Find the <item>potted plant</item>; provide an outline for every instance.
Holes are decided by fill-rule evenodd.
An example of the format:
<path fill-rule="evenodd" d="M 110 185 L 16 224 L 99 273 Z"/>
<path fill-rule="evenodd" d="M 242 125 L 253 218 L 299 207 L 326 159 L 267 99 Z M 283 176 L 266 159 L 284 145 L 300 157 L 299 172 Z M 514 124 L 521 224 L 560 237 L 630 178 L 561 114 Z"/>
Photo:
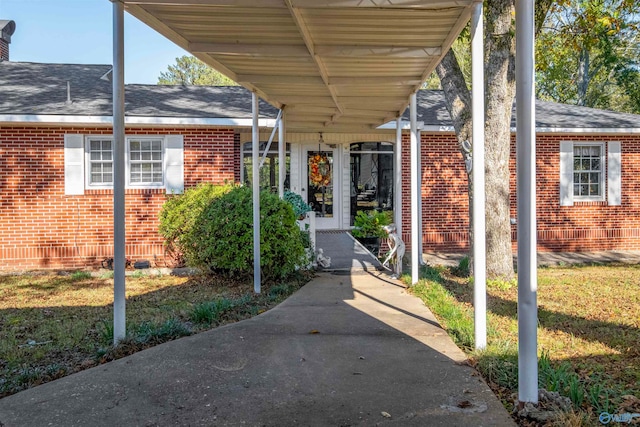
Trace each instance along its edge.
<path fill-rule="evenodd" d="M 285 191 L 283 195 L 283 199 L 289 203 L 293 208 L 296 217 L 300 220 L 304 219 L 307 212 L 311 211 L 311 207 L 304 200 L 299 194 L 289 191 Z"/>
<path fill-rule="evenodd" d="M 380 243 L 380 239 L 386 236 L 386 234 L 382 227 L 391 223 L 389 211 L 381 211 L 372 210 L 368 211 L 359 211 L 354 219 L 354 224 L 355 228 L 350 233 L 371 252 L 376 255 L 378 254 Z"/>

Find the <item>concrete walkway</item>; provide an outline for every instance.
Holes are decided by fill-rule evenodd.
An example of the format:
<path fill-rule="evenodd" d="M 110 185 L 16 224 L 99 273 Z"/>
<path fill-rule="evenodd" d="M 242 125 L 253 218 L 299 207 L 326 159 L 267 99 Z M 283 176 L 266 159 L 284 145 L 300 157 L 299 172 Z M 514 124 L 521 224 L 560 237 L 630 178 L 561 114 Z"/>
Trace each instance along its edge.
<path fill-rule="evenodd" d="M 277 307 L 257 317 L 161 345 L 120 360 L 96 367 L 0 400 L 0 426 L 149 426 L 164 425 L 217 426 L 362 426 L 385 425 L 412 426 L 510 426 L 514 424 L 501 404 L 473 369 L 464 364 L 465 357 L 441 329 L 428 309 L 416 298 L 407 294 L 400 283 L 369 272 L 323 273 Z"/>

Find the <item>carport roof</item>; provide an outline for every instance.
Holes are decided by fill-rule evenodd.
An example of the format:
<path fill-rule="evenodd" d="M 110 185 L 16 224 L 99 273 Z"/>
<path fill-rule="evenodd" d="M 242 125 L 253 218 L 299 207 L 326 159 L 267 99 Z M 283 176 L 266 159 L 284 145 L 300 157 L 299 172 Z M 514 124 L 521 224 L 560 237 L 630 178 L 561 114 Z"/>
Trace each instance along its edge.
<path fill-rule="evenodd" d="M 433 70 L 469 20 L 473 5 L 481 0 L 442 1 L 438 0 L 122 0 L 127 11 L 177 44 L 278 108 L 284 107 L 287 112 L 287 129 L 294 131 L 351 131 L 372 129 L 401 115 L 407 107 L 409 98 Z"/>

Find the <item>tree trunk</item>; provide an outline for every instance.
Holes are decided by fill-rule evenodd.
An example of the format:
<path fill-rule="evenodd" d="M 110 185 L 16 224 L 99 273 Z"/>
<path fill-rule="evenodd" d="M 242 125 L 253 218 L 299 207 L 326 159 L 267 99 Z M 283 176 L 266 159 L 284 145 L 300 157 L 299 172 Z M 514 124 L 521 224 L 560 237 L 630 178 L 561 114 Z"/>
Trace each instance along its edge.
<path fill-rule="evenodd" d="M 485 161 L 486 187 L 487 277 L 493 279 L 511 280 L 514 276 L 511 240 L 510 207 L 510 174 L 509 167 L 512 107 L 515 94 L 515 40 L 512 26 L 513 0 L 488 0 L 485 11 L 486 33 L 485 43 L 486 51 L 485 69 L 486 93 L 486 115 L 485 130 L 486 150 Z M 464 156 L 466 152 L 463 147 L 463 142 L 470 140 L 471 118 L 470 95 L 454 54 L 450 50 L 438 66 L 436 71 L 441 80 L 446 102 L 456 130 L 457 138 Z M 471 212 L 473 201 L 472 183 L 469 176 L 469 203 Z M 472 235 L 472 220 L 470 220 L 470 235 Z"/>
<path fill-rule="evenodd" d="M 515 93 L 515 39 L 512 24 L 514 9 L 512 0 L 487 1 L 486 16 L 486 47 L 487 53 L 485 69 L 487 94 L 485 136 L 486 152 L 486 178 L 487 277 L 511 281 L 514 277 L 511 237 L 510 208 L 510 173 L 509 166 L 511 142 L 511 123 Z"/>

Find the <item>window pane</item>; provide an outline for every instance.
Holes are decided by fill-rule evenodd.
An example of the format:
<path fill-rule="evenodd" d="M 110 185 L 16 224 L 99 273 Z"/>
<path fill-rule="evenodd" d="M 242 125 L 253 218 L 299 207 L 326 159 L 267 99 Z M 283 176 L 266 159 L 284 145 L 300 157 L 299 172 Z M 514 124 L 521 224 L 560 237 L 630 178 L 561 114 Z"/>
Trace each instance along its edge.
<path fill-rule="evenodd" d="M 151 160 L 151 152 L 144 152 L 144 151 L 138 154 L 142 155 L 141 156 L 141 160 Z"/>
<path fill-rule="evenodd" d="M 152 142 L 152 150 L 156 151 L 160 151 L 161 149 L 161 141 L 155 140 L 153 141 Z"/>
<path fill-rule="evenodd" d="M 104 140 L 106 141 L 102 141 L 102 150 L 105 151 L 111 151 L 112 149 L 112 142 L 109 140 Z"/>
<path fill-rule="evenodd" d="M 588 191 L 588 187 L 590 187 L 586 184 L 581 184 L 580 187 L 580 195 L 585 196 L 589 194 Z"/>
<path fill-rule="evenodd" d="M 90 154 L 91 161 L 92 160 L 101 160 L 101 154 L 100 152 L 92 151 Z"/>
<path fill-rule="evenodd" d="M 600 155 L 600 147 L 598 146 L 591 146 L 590 149 L 590 155 L 593 157 L 599 157 Z"/>
<path fill-rule="evenodd" d="M 599 184 L 591 184 L 590 187 L 590 195 L 594 196 L 598 196 L 600 194 L 599 189 Z"/>
<path fill-rule="evenodd" d="M 131 164 L 131 172 L 134 173 L 139 173 L 141 170 L 141 164 Z"/>
<path fill-rule="evenodd" d="M 103 151 L 102 154 L 102 160 L 112 161 L 112 152 L 110 151 Z"/>
<path fill-rule="evenodd" d="M 135 150 L 139 151 L 140 149 L 140 141 L 130 141 L 130 150 Z"/>
<path fill-rule="evenodd" d="M 152 165 L 148 163 L 142 163 L 141 165 L 140 163 L 141 170 L 144 172 L 150 172 L 152 167 Z"/>
<path fill-rule="evenodd" d="M 102 164 L 104 173 L 112 174 L 112 163 L 104 163 Z"/>
<path fill-rule="evenodd" d="M 574 171 L 577 171 L 582 170 L 582 163 L 580 159 L 574 159 Z"/>
<path fill-rule="evenodd" d="M 580 194 L 580 186 L 578 184 L 574 184 L 574 196 L 579 196 Z"/>
<path fill-rule="evenodd" d="M 589 156 L 590 148 L 591 147 L 585 146 L 583 147 L 582 148 L 582 156 L 585 157 Z"/>
<path fill-rule="evenodd" d="M 582 159 L 581 171 L 582 170 L 590 170 L 590 160 L 588 159 Z"/>
<path fill-rule="evenodd" d="M 151 148 L 151 141 L 141 141 L 141 150 L 145 151 L 149 151 Z"/>
<path fill-rule="evenodd" d="M 600 163 L 600 157 L 591 159 L 591 170 L 595 170 L 597 171 L 601 170 Z"/>
<path fill-rule="evenodd" d="M 141 154 L 139 151 L 133 151 L 130 153 L 131 159 L 132 161 L 136 161 L 140 160 Z"/>
<path fill-rule="evenodd" d="M 91 176 L 91 182 L 94 183 L 102 183 L 102 174 L 100 173 L 92 173 Z"/>
<path fill-rule="evenodd" d="M 598 173 L 591 173 L 590 176 L 590 182 L 593 183 L 599 183 L 600 181 L 600 174 Z"/>
<path fill-rule="evenodd" d="M 99 141 L 92 140 L 90 144 L 90 150 L 93 151 L 100 150 L 101 146 L 101 142 Z"/>
<path fill-rule="evenodd" d="M 152 154 L 152 160 L 161 160 L 161 152 L 159 151 L 154 151 Z"/>
<path fill-rule="evenodd" d="M 103 179 L 105 183 L 111 183 L 112 181 L 112 175 L 110 174 L 108 174 L 103 176 Z"/>

